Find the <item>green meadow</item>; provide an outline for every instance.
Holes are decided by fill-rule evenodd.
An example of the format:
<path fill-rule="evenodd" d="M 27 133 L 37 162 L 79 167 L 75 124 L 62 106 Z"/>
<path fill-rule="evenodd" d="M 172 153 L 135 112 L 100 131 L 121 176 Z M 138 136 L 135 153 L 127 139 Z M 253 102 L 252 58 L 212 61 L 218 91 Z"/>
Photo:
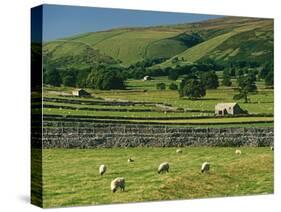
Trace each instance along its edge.
<path fill-rule="evenodd" d="M 183 154 L 176 154 L 176 148 L 141 148 L 85 149 L 43 149 L 43 193 L 44 197 L 43 206 L 48 207 L 74 206 L 81 205 L 134 202 L 160 200 L 187 199 L 193 198 L 222 197 L 242 195 L 267 194 L 273 193 L 273 153 L 269 147 L 244 148 L 240 148 L 242 152 L 241 156 L 235 155 L 235 148 L 222 148 L 188 147 L 182 148 Z M 112 193 L 110 189 L 110 181 L 117 177 L 124 177 L 126 182 L 126 187 L 125 192 L 120 192 Z M 158 174 L 157 169 L 160 163 L 165 161 L 169 162 L 170 166 L 170 171 L 166 174 Z M 206 161 L 209 161 L 211 165 L 210 173 L 204 174 L 200 172 L 201 164 Z M 107 172 L 102 176 L 99 175 L 98 169 L 101 164 L 107 165 Z M 126 162 L 129 157 L 132 157 L 135 161 L 131 163 Z"/>
<path fill-rule="evenodd" d="M 126 80 L 127 90 L 112 90 L 104 91 L 100 90 L 86 89 L 93 95 L 89 98 L 78 97 L 74 97 L 70 94 L 74 88 L 68 87 L 48 87 L 44 88 L 44 93 L 43 113 L 46 115 L 79 116 L 93 117 L 97 120 L 125 120 L 134 123 L 146 123 L 161 124 L 165 123 L 197 125 L 207 123 L 212 127 L 212 124 L 224 126 L 236 124 L 240 124 L 240 126 L 272 126 L 274 109 L 273 105 L 274 93 L 272 88 L 265 87 L 262 82 L 257 81 L 258 92 L 249 96 L 250 102 L 246 103 L 241 100 L 237 101 L 241 108 L 248 111 L 250 117 L 214 117 L 215 104 L 223 102 L 234 102 L 233 97 L 235 93 L 236 80 L 233 79 L 233 87 L 225 87 L 221 86 L 216 89 L 208 89 L 205 96 L 198 100 L 192 100 L 185 98 L 180 98 L 178 92 L 167 89 L 165 90 L 156 90 L 156 84 L 162 82 L 167 86 L 171 83 L 179 84 L 181 79 L 176 81 L 167 79 L 169 77 L 155 77 L 151 81 L 135 80 Z M 122 105 L 118 105 L 118 102 L 127 102 L 135 104 Z M 161 106 L 170 106 L 172 110 L 167 110 Z"/>

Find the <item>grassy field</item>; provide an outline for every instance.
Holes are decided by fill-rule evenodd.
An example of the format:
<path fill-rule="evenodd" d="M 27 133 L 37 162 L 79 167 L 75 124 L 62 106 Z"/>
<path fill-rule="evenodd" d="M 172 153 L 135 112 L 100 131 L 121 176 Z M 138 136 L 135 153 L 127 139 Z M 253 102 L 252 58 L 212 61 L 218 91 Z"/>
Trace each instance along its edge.
<path fill-rule="evenodd" d="M 44 90 L 44 104 L 43 113 L 46 115 L 63 115 L 97 117 L 102 117 L 103 121 L 107 117 L 107 123 L 110 119 L 119 120 L 130 118 L 131 122 L 170 124 L 204 124 L 209 123 L 211 127 L 214 124 L 238 124 L 252 126 L 251 123 L 257 126 L 273 126 L 274 100 L 274 94 L 273 89 L 266 88 L 261 81 L 257 82 L 258 91 L 256 95 L 249 95 L 250 103 L 244 103 L 243 100 L 237 101 L 242 109 L 247 110 L 251 117 L 240 117 L 214 118 L 214 108 L 217 103 L 226 102 L 234 102 L 233 97 L 236 92 L 234 89 L 236 85 L 236 80 L 232 79 L 233 87 L 225 87 L 221 86 L 217 89 L 210 89 L 206 91 L 206 96 L 198 100 L 190 100 L 186 98 L 180 98 L 178 92 L 167 89 L 163 91 L 156 90 L 156 84 L 162 82 L 168 86 L 171 83 L 179 83 L 181 79 L 176 81 L 170 80 L 166 77 L 155 77 L 152 81 L 134 80 L 126 80 L 128 90 L 112 90 L 106 91 L 87 89 L 93 96 L 90 98 L 79 98 L 71 96 L 60 96 L 60 93 L 65 94 L 70 94 L 73 88 L 65 87 L 46 87 Z M 115 105 L 115 102 L 125 102 L 137 102 L 137 104 L 125 105 Z M 162 105 L 169 105 L 173 108 L 170 112 L 155 103 Z M 57 99 L 62 102 L 53 101 Z"/>
<path fill-rule="evenodd" d="M 132 89 L 131 91 L 123 90 L 102 91 L 98 90 L 94 90 L 88 89 L 95 97 L 105 98 L 110 98 L 114 100 L 137 101 L 150 101 L 169 104 L 173 106 L 187 109 L 206 110 L 213 111 L 216 104 L 220 102 L 233 102 L 233 94 L 238 93 L 233 90 L 236 83 L 234 79 L 233 81 L 234 87 L 226 87 L 221 86 L 217 89 L 212 89 L 207 91 L 205 96 L 199 100 L 191 100 L 184 98 L 179 98 L 178 92 L 169 90 L 162 91 L 156 90 L 156 84 L 162 82 L 168 85 L 171 83 L 175 83 L 179 84 L 179 80 L 175 81 L 166 79 L 168 77 L 156 77 L 155 80 L 148 81 L 138 80 L 127 80 L 128 89 Z M 262 82 L 257 82 L 258 89 L 258 93 L 254 95 L 249 95 L 250 101 L 249 103 L 245 103 L 241 100 L 237 101 L 242 108 L 248 110 L 249 113 L 263 113 L 272 114 L 274 110 L 273 103 L 274 96 L 273 89 L 269 89 L 264 87 Z M 65 92 L 71 92 L 72 88 L 64 88 L 53 87 L 50 89 Z M 47 93 L 50 88 L 46 88 L 45 97 L 49 97 L 64 98 L 57 95 L 54 95 Z M 68 99 L 79 99 L 69 96 Z M 146 92 L 142 92 L 145 88 Z M 83 100 L 86 98 L 80 98 Z M 91 100 L 90 98 L 85 100 Z M 92 99 L 96 101 L 95 98 Z"/>
<path fill-rule="evenodd" d="M 241 148 L 242 154 L 240 157 L 234 154 L 235 148 L 216 148 L 191 147 L 187 148 L 183 148 L 183 154 L 175 154 L 176 148 L 133 148 L 123 149 L 119 148 L 109 149 L 90 149 L 86 150 L 76 149 L 47 149 L 43 150 L 43 193 L 44 199 L 43 206 L 48 207 L 71 206 L 80 205 L 113 203 L 179 199 L 214 197 L 220 197 L 240 195 L 263 194 L 273 193 L 273 153 L 268 147 L 264 148 Z M 111 193 L 110 188 L 110 181 L 119 176 L 125 177 L 126 181 L 126 192 Z M 156 173 L 158 165 L 167 160 L 170 164 L 170 172 L 167 174 L 160 174 Z M 205 161 L 211 162 L 211 172 L 208 174 L 201 174 L 200 171 L 201 164 Z M 105 175 L 101 177 L 98 173 L 99 164 L 107 164 L 108 170 Z M 135 162 L 128 164 L 127 159 L 132 156 Z"/>
<path fill-rule="evenodd" d="M 112 98 L 124 100 L 139 101 L 143 100 L 161 102 L 171 104 L 176 107 L 186 108 L 187 109 L 210 110 L 214 111 L 215 105 L 221 102 L 233 102 L 233 96 L 235 93 L 233 89 L 222 87 L 215 90 L 207 90 L 206 96 L 199 100 L 191 100 L 183 98 L 179 98 L 178 92 L 169 90 L 163 91 L 152 90 L 147 92 L 142 93 L 138 92 L 115 91 L 107 92 L 97 92 L 96 95 L 102 97 Z M 247 110 L 251 113 L 273 113 L 273 89 L 260 89 L 258 94 L 254 95 L 250 95 L 251 103 L 244 103 L 243 100 L 237 101 L 242 108 Z"/>

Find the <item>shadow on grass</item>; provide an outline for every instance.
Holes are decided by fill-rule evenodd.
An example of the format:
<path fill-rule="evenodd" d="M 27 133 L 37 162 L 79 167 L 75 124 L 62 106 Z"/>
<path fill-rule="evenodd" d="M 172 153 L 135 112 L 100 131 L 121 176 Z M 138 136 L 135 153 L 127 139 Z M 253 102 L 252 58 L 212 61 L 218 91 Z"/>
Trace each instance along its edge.
<path fill-rule="evenodd" d="M 181 98 L 181 100 L 185 100 L 198 101 L 222 101 L 222 99 L 218 98 L 201 98 L 193 99 L 185 98 Z"/>

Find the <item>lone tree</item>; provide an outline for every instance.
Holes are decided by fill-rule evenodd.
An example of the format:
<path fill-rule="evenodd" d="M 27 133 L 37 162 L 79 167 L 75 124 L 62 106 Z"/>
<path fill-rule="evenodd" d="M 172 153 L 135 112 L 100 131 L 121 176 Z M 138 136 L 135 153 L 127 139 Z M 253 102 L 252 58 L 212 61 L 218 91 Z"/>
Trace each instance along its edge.
<path fill-rule="evenodd" d="M 204 85 L 195 75 L 191 75 L 182 80 L 181 84 L 180 82 L 180 87 L 179 91 L 180 97 L 187 97 L 192 100 L 200 98 L 206 95 L 206 89 Z"/>
<path fill-rule="evenodd" d="M 219 85 L 218 77 L 214 71 L 209 71 L 211 72 L 206 72 L 201 74 L 200 77 L 202 83 L 204 84 L 207 89 L 216 89 Z"/>
<path fill-rule="evenodd" d="M 232 84 L 230 74 L 228 70 L 224 70 L 223 74 L 222 85 L 227 86 L 231 86 Z"/>
<path fill-rule="evenodd" d="M 236 100 L 244 99 L 244 102 L 247 103 L 249 99 L 248 100 L 248 95 L 251 93 L 256 93 L 257 89 L 255 78 L 253 75 L 249 74 L 247 75 L 241 76 L 237 79 L 238 85 L 238 89 L 239 93 L 233 96 L 233 99 Z"/>

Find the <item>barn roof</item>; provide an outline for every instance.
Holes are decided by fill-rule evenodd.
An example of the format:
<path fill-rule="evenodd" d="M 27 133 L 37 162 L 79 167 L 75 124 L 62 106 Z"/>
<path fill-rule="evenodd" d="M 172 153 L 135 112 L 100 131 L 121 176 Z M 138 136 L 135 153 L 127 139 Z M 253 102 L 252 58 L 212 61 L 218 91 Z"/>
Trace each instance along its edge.
<path fill-rule="evenodd" d="M 230 107 L 234 107 L 234 106 L 239 104 L 236 103 L 219 103 L 214 107 L 217 109 L 222 109 Z"/>

